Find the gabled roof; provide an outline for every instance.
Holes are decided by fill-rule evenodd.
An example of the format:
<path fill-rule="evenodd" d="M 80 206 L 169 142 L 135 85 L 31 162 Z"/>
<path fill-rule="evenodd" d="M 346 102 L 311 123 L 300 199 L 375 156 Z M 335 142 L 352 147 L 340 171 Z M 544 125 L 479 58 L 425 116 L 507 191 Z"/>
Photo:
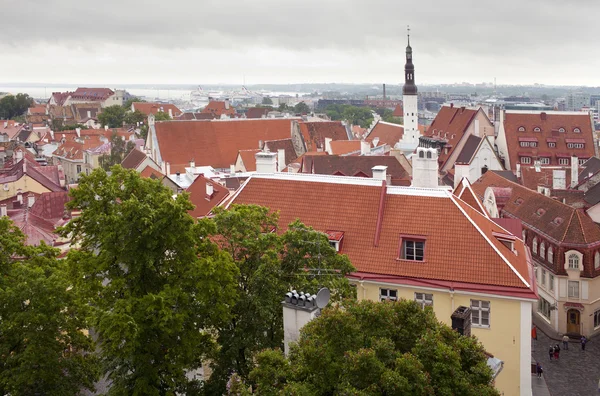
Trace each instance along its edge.
<path fill-rule="evenodd" d="M 140 172 L 140 176 L 143 177 L 161 180 L 166 176 L 152 167 L 148 165 Z"/>
<path fill-rule="evenodd" d="M 296 151 L 294 149 L 293 143 L 291 137 L 286 139 L 272 140 L 264 142 L 265 146 L 272 152 L 277 152 L 281 149 L 283 149 L 285 153 L 285 159 L 286 165 L 293 162 L 297 159 Z"/>
<path fill-rule="evenodd" d="M 108 88 L 92 88 L 80 87 L 75 91 L 70 94 L 71 98 L 79 100 L 100 101 L 104 101 L 114 94 L 114 91 Z"/>
<path fill-rule="evenodd" d="M 146 154 L 137 149 L 133 149 L 123 160 L 121 163 L 121 166 L 126 169 L 135 169 L 147 158 Z"/>
<path fill-rule="evenodd" d="M 46 106 L 40 105 L 38 106 L 36 106 L 28 108 L 27 113 L 27 114 L 32 115 L 46 115 Z"/>
<path fill-rule="evenodd" d="M 329 138 L 333 140 L 348 140 L 348 134 L 344 125 L 339 121 L 318 121 L 314 122 L 300 122 L 298 123 L 306 145 L 307 151 L 316 151 L 319 149 L 324 150 L 325 142 L 325 138 Z"/>
<path fill-rule="evenodd" d="M 331 150 L 333 155 L 356 154 L 360 154 L 361 148 L 361 140 L 346 140 L 344 141 L 333 141 L 329 144 L 331 144 Z"/>
<path fill-rule="evenodd" d="M 521 184 L 530 189 L 537 191 L 537 186 L 542 186 L 553 189 L 553 174 L 554 170 L 565 170 L 565 187 L 566 189 L 570 188 L 571 180 L 571 167 L 565 167 L 554 166 L 550 167 L 540 167 L 538 172 L 533 166 L 521 166 Z"/>
<path fill-rule="evenodd" d="M 246 118 L 248 118 L 253 119 L 266 117 L 266 116 L 270 110 L 269 108 L 261 107 L 252 107 L 254 108 L 249 108 L 246 113 Z"/>
<path fill-rule="evenodd" d="M 591 220 L 582 210 L 573 208 L 558 201 L 506 179 L 493 172 L 488 171 L 476 182 L 472 186 L 473 190 L 482 201 L 487 187 L 499 187 L 510 193 L 501 212 L 506 216 L 520 219 L 524 225 L 532 229 L 538 230 L 540 234 L 544 234 L 558 243 L 587 245 L 593 243 L 600 242 L 600 227 Z"/>
<path fill-rule="evenodd" d="M 82 133 L 81 137 L 76 140 L 67 140 L 63 143 L 54 151 L 53 155 L 69 160 L 76 161 L 83 161 L 84 157 L 84 151 L 90 149 L 100 146 L 103 142 L 101 139 L 101 135 L 83 135 Z"/>
<path fill-rule="evenodd" d="M 189 212 L 195 218 L 207 216 L 213 208 L 217 206 L 225 199 L 229 196 L 229 190 L 225 187 L 218 183 L 201 175 L 200 174 L 186 190 L 190 195 L 190 201 L 196 206 L 193 210 Z M 213 191 L 210 197 L 207 193 L 207 185 L 212 186 Z"/>
<path fill-rule="evenodd" d="M 57 177 L 60 181 L 60 175 L 56 176 L 50 176 L 51 170 L 44 170 L 40 171 L 38 165 L 35 161 L 31 161 L 27 158 L 23 158 L 9 169 L 3 171 L 0 175 L 0 184 L 13 182 L 18 180 L 25 175 L 29 176 L 50 191 L 65 191 L 60 185 L 61 184 L 54 181 Z M 58 167 L 51 167 L 52 171 L 59 172 Z"/>
<path fill-rule="evenodd" d="M 450 157 L 477 113 L 480 109 L 468 109 L 464 107 L 443 106 L 438 113 L 436 117 L 428 128 L 426 136 L 435 137 L 447 141 L 448 150 L 442 150 L 439 156 L 439 161 L 443 166 Z"/>
<path fill-rule="evenodd" d="M 134 111 L 139 111 L 146 115 L 153 114 L 160 112 L 169 113 L 170 109 L 173 115 L 172 117 L 176 117 L 182 114 L 181 110 L 172 104 L 166 103 L 161 103 L 139 102 L 133 102 L 132 104 Z"/>
<path fill-rule="evenodd" d="M 182 121 L 159 122 L 155 124 L 156 138 L 162 160 L 170 163 L 172 172 L 183 172 L 193 158 L 197 166 L 211 166 L 215 168 L 229 168 L 230 164 L 234 164 L 239 150 L 255 149 L 259 147 L 259 141 L 267 141 L 291 138 L 292 119 L 260 119 L 256 120 L 238 119 L 230 120 Z"/>
<path fill-rule="evenodd" d="M 595 155 L 594 149 L 593 128 L 589 114 L 582 112 L 556 112 L 552 111 L 544 112 L 520 111 L 506 110 L 504 117 L 504 129 L 511 168 L 515 169 L 520 157 L 525 156 L 537 157 L 546 153 L 550 153 L 550 165 L 558 165 L 558 156 L 569 157 L 573 154 L 579 158 L 589 158 Z M 581 139 L 585 144 L 585 148 L 581 149 L 568 148 L 566 139 Z M 538 147 L 520 147 L 519 139 L 535 139 Z M 547 143 L 549 139 L 555 143 L 555 147 L 549 147 Z M 525 131 L 518 131 L 521 127 Z M 581 132 L 574 132 L 576 128 Z M 534 131 L 539 127 L 539 132 Z M 564 129 L 564 133 L 559 131 Z"/>
<path fill-rule="evenodd" d="M 403 112 L 403 108 L 402 105 L 398 104 L 397 103 L 396 107 L 395 107 L 392 115 L 395 117 L 402 117 L 404 116 Z"/>
<path fill-rule="evenodd" d="M 374 146 L 376 145 L 372 142 L 378 137 L 377 145 L 376 146 L 380 146 L 386 144 L 392 147 L 402 139 L 404 132 L 404 128 L 402 125 L 379 121 L 371 131 L 366 138 L 367 141 L 373 143 Z"/>
<path fill-rule="evenodd" d="M 234 107 L 230 105 L 228 101 L 213 101 L 215 100 L 209 102 L 207 106 L 201 111 L 201 113 L 213 115 L 219 117 L 222 115 L 227 115 L 232 116 L 236 114 L 236 111 Z"/>
<path fill-rule="evenodd" d="M 185 121 L 188 120 L 201 120 L 214 119 L 219 118 L 215 115 L 214 115 L 207 113 L 189 112 L 185 112 L 176 117 L 173 119 Z"/>
<path fill-rule="evenodd" d="M 463 178 L 454 190 L 453 194 L 471 206 L 485 216 L 489 218 L 489 215 L 486 210 L 483 206 L 473 190 L 470 183 L 467 178 Z"/>
<path fill-rule="evenodd" d="M 372 167 L 380 165 L 387 166 L 386 173 L 391 176 L 392 184 L 397 185 L 410 185 L 411 175 L 402 166 L 395 156 L 349 156 L 327 155 L 323 156 L 319 155 L 315 156 L 306 154 L 302 158 L 300 172 L 327 175 L 350 176 L 373 177 Z"/>
<path fill-rule="evenodd" d="M 481 143 L 482 138 L 474 135 L 470 135 L 467 139 L 463 148 L 457 158 L 455 162 L 459 164 L 470 164 L 471 160 L 476 152 Z"/>
<path fill-rule="evenodd" d="M 33 206 L 29 209 L 30 213 L 46 220 L 53 220 L 62 219 L 65 215 L 65 205 L 70 199 L 68 191 L 59 191 L 57 192 L 49 192 L 43 193 L 37 197 Z"/>
<path fill-rule="evenodd" d="M 251 149 L 247 150 L 239 150 L 238 155 L 241 159 L 247 172 L 251 172 L 256 171 L 256 163 L 255 154 L 261 151 L 262 150 L 256 149 Z"/>
<path fill-rule="evenodd" d="M 525 298 L 536 298 L 527 252 L 521 240 L 515 242 L 516 255 L 495 238 L 494 233 L 506 234 L 508 232 L 447 191 L 439 189 L 422 189 L 406 187 L 385 186 L 381 181 L 370 179 L 281 173 L 270 175 L 253 175 L 227 204 L 256 204 L 268 207 L 279 214 L 279 231 L 283 232 L 293 220 L 298 219 L 319 231 L 336 230 L 344 232 L 344 243 L 341 253 L 346 254 L 357 270 L 357 276 L 372 276 L 385 281 L 391 277 L 399 277 L 409 280 L 428 280 L 432 286 L 442 282 L 455 282 L 454 287 L 479 288 L 475 285 L 493 286 Z M 412 235 L 425 239 L 425 262 L 398 260 L 400 237 L 408 238 Z"/>

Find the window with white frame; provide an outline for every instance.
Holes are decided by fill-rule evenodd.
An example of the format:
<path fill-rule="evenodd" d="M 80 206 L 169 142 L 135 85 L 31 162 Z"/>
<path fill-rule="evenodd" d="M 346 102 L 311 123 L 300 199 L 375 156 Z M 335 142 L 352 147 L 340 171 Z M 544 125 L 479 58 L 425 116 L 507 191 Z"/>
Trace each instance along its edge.
<path fill-rule="evenodd" d="M 555 279 L 553 274 L 549 273 L 549 277 L 548 282 L 549 290 L 552 291 L 554 290 L 554 279 Z"/>
<path fill-rule="evenodd" d="M 578 161 L 579 165 L 581 165 L 586 164 L 584 163 L 588 160 L 585 158 L 579 158 Z"/>
<path fill-rule="evenodd" d="M 525 132 L 525 127 L 522 126 L 518 128 L 518 131 L 521 132 Z"/>
<path fill-rule="evenodd" d="M 384 288 L 380 289 L 380 301 L 387 301 L 385 300 L 397 301 L 397 289 L 382 289 Z"/>
<path fill-rule="evenodd" d="M 560 158 L 558 159 L 559 165 L 569 165 L 569 158 Z"/>
<path fill-rule="evenodd" d="M 567 146 L 569 148 L 581 149 L 584 148 L 584 144 L 582 143 L 568 143 Z"/>
<path fill-rule="evenodd" d="M 415 302 L 416 302 L 423 308 L 426 306 L 432 306 L 433 304 L 433 295 L 428 293 L 415 293 Z"/>
<path fill-rule="evenodd" d="M 532 245 L 532 250 L 534 254 L 538 254 L 537 253 L 538 242 L 537 237 L 534 237 Z"/>
<path fill-rule="evenodd" d="M 561 128 L 563 127 L 559 128 L 559 132 L 561 133 L 565 133 L 565 128 Z"/>
<path fill-rule="evenodd" d="M 548 301 L 541 297 L 540 297 L 538 301 L 538 312 L 542 315 L 549 320 L 551 320 L 551 306 L 552 306 Z"/>
<path fill-rule="evenodd" d="M 542 286 L 546 287 L 545 286 L 546 284 L 546 270 L 544 269 L 542 269 L 541 282 Z"/>
<path fill-rule="evenodd" d="M 471 313 L 472 325 L 478 327 L 490 327 L 490 301 L 475 300 L 471 300 Z"/>
<path fill-rule="evenodd" d="M 550 158 L 546 157 L 540 157 L 540 164 L 545 165 L 551 164 L 550 163 Z"/>
<path fill-rule="evenodd" d="M 556 143 L 554 142 L 548 142 L 548 147 L 550 148 L 554 148 L 556 147 Z"/>
<path fill-rule="evenodd" d="M 545 255 L 545 243 L 542 241 L 540 245 L 540 248 L 539 255 L 543 258 L 547 257 Z"/>
<path fill-rule="evenodd" d="M 529 147 L 530 143 L 531 142 L 525 141 L 521 141 L 520 143 L 520 147 Z"/>
<path fill-rule="evenodd" d="M 541 132 L 541 129 L 539 127 L 535 127 L 534 130 L 534 132 Z"/>
<path fill-rule="evenodd" d="M 568 268 L 571 269 L 579 269 L 579 257 L 577 254 L 573 253 L 568 256 Z"/>
<path fill-rule="evenodd" d="M 553 263 L 553 250 L 552 246 L 550 246 L 548 247 L 547 258 L 548 262 Z"/>
<path fill-rule="evenodd" d="M 596 310 L 594 313 L 594 327 L 595 329 L 599 327 L 600 327 L 600 310 Z"/>
<path fill-rule="evenodd" d="M 579 298 L 579 281 L 573 281 L 569 280 L 568 283 L 568 297 L 571 298 Z"/>
<path fill-rule="evenodd" d="M 596 269 L 600 268 L 600 253 L 598 252 L 596 252 L 594 256 L 594 268 Z"/>
<path fill-rule="evenodd" d="M 521 163 L 524 164 L 530 164 L 531 162 L 531 157 L 521 157 L 520 160 Z"/>
<path fill-rule="evenodd" d="M 582 131 L 578 128 L 574 128 L 573 132 L 575 133 L 579 133 Z"/>
<path fill-rule="evenodd" d="M 530 142 L 530 147 L 537 147 L 537 142 Z"/>

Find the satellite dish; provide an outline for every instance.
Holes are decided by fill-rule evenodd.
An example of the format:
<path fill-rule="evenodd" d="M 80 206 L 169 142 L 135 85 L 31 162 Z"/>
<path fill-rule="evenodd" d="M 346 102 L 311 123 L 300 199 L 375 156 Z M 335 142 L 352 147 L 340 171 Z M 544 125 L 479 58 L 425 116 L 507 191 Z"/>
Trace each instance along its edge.
<path fill-rule="evenodd" d="M 318 292 L 316 296 L 316 303 L 317 307 L 322 309 L 322 308 L 326 307 L 330 299 L 330 290 L 327 288 L 321 288 Z"/>

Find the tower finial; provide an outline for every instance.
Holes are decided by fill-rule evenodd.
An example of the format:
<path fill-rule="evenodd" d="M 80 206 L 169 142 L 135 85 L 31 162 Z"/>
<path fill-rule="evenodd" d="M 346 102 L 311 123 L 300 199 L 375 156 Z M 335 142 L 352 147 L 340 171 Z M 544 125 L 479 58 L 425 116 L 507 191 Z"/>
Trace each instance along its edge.
<path fill-rule="evenodd" d="M 408 46 L 410 46 L 410 25 L 407 25 L 407 34 L 408 42 Z"/>

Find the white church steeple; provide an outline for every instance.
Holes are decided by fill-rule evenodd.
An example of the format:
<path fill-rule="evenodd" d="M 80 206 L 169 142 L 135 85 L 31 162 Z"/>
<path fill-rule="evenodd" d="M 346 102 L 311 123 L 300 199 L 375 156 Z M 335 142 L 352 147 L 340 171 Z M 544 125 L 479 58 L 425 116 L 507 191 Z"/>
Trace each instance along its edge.
<path fill-rule="evenodd" d="M 419 143 L 418 114 L 418 99 L 417 88 L 415 84 L 414 70 L 415 70 L 412 60 L 412 49 L 410 45 L 410 28 L 408 28 L 408 44 L 406 48 L 405 81 L 403 89 L 403 117 L 404 131 L 402 139 L 396 144 L 396 148 L 400 149 L 406 153 L 412 153 Z"/>

